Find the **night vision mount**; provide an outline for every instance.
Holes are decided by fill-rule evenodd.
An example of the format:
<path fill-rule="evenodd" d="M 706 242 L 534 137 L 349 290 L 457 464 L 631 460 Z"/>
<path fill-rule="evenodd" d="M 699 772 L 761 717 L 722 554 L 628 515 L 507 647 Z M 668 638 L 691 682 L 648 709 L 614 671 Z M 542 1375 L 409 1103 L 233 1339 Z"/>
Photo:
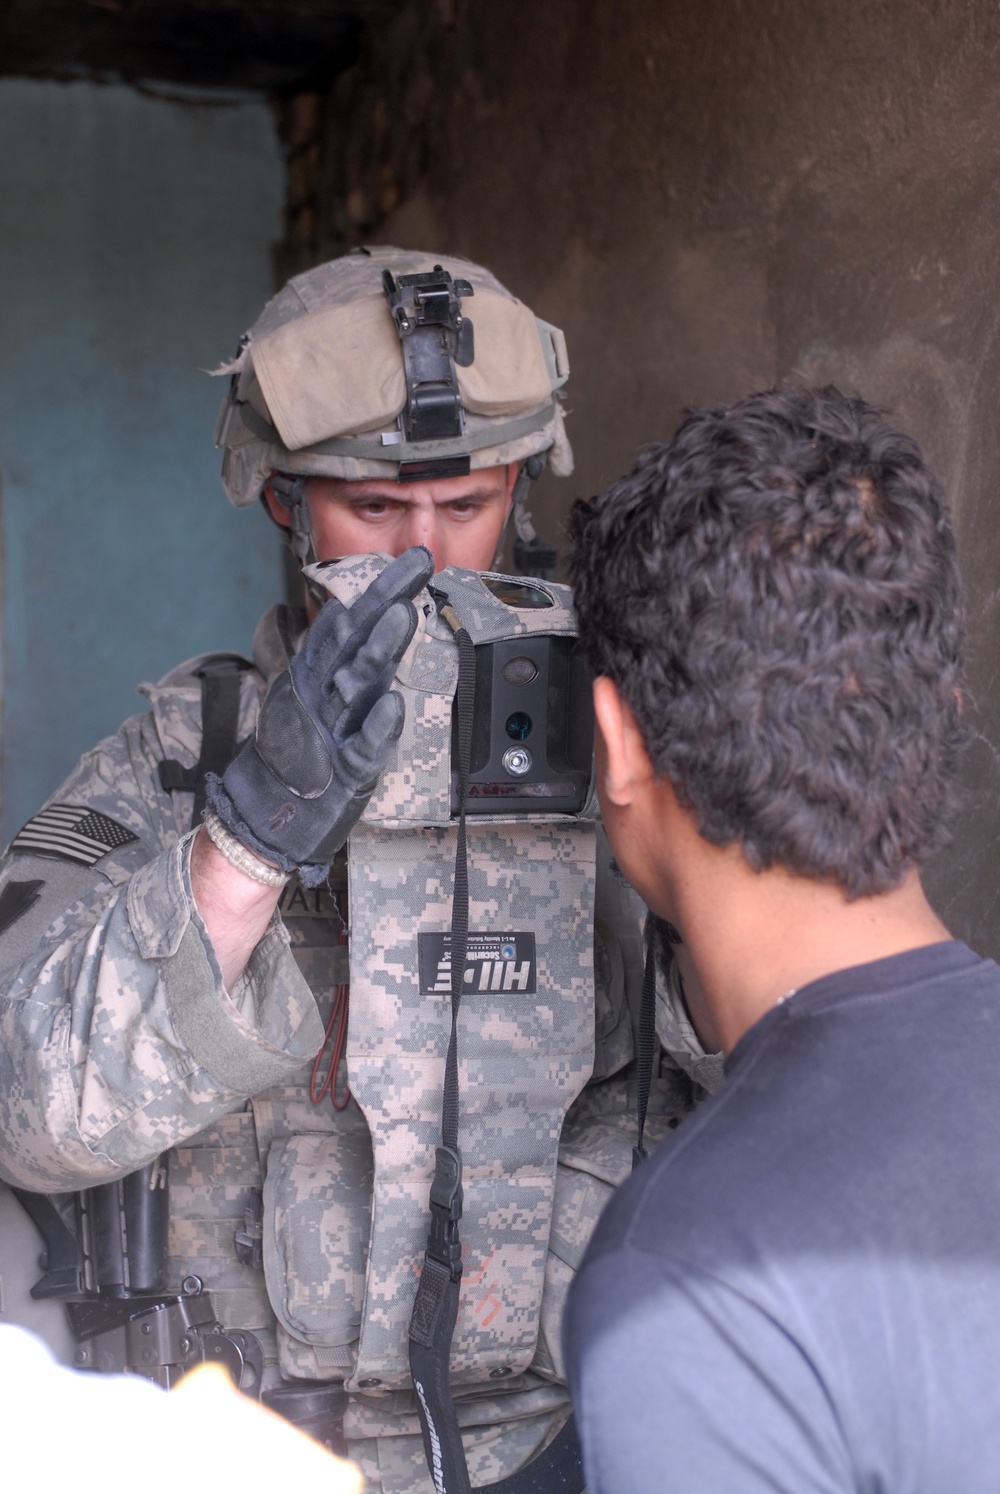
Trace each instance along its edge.
<path fill-rule="evenodd" d="M 474 360 L 473 323 L 461 312 L 461 300 L 475 294 L 471 282 L 454 278 L 438 264 L 433 270 L 394 277 L 388 269 L 383 272 L 382 285 L 402 344 L 407 403 L 400 417 L 401 439 L 407 443 L 449 441 L 464 434 L 464 415 L 455 367 L 468 367 Z M 400 462 L 398 481 L 403 482 L 469 474 L 470 456 L 429 456 L 424 459 Z"/>

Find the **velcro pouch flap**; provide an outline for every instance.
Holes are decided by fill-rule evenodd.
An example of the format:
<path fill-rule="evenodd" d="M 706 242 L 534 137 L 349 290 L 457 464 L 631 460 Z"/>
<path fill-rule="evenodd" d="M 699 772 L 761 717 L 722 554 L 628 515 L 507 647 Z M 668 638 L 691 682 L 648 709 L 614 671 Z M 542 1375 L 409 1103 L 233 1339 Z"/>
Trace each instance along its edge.
<path fill-rule="evenodd" d="M 250 351 L 254 370 L 272 419 L 286 448 L 293 451 L 329 438 L 392 425 L 406 403 L 406 389 L 399 338 L 384 295 L 380 294 L 310 312 L 253 341 Z"/>
<path fill-rule="evenodd" d="M 542 333 L 532 312 L 520 301 L 485 290 L 477 290 L 474 299 L 464 304 L 463 309 L 474 324 L 475 358 L 469 366 L 457 368 L 457 380 L 464 407 L 471 412 L 492 417 L 511 416 L 526 412 L 549 402 L 552 396 L 552 379 L 541 339 Z"/>

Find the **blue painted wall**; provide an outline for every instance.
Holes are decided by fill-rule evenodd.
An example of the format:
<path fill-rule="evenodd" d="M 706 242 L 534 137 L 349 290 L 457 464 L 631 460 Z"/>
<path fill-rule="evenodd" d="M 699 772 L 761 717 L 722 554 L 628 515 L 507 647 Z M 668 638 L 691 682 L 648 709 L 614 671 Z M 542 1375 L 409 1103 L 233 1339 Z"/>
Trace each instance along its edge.
<path fill-rule="evenodd" d="M 247 652 L 256 616 L 281 594 L 281 566 L 275 532 L 261 512 L 231 510 L 221 489 L 211 433 L 224 382 L 203 373 L 229 355 L 271 291 L 270 245 L 279 235 L 283 169 L 271 113 L 264 102 L 169 102 L 117 86 L 0 80 L 0 467 L 3 556 L 2 629 L 3 681 L 0 783 L 4 843 L 57 785 L 83 751 L 143 705 L 134 688 L 196 652 L 217 647 Z"/>

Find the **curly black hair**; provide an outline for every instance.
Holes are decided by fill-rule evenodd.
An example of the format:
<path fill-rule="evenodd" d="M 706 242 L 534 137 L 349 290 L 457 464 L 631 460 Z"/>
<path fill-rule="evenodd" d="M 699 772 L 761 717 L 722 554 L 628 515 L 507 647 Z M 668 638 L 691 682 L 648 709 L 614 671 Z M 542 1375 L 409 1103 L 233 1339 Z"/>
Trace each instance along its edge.
<path fill-rule="evenodd" d="M 758 393 L 730 406 L 688 413 L 672 442 L 644 449 L 631 473 L 590 503 L 577 501 L 571 515 L 572 570 L 582 637 L 594 671 L 611 677 L 635 715 L 656 773 L 669 779 L 706 839 L 720 846 L 739 842 L 753 869 L 781 865 L 798 874 L 833 881 L 852 897 L 887 891 L 948 840 L 955 807 L 957 766 L 963 741 L 960 659 L 963 630 L 961 584 L 946 500 L 916 442 L 890 425 L 883 411 L 832 389 L 789 388 Z"/>

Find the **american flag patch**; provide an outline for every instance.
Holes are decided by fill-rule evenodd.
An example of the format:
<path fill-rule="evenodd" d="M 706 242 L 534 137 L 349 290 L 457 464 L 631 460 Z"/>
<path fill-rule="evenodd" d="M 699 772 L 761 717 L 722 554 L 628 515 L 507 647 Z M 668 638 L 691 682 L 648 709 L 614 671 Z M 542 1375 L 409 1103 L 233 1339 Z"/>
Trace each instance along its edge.
<path fill-rule="evenodd" d="M 63 858 L 88 866 L 94 865 L 101 857 L 138 839 L 134 833 L 104 814 L 81 806 L 52 804 L 35 816 L 18 832 L 10 846 L 10 851 Z"/>

